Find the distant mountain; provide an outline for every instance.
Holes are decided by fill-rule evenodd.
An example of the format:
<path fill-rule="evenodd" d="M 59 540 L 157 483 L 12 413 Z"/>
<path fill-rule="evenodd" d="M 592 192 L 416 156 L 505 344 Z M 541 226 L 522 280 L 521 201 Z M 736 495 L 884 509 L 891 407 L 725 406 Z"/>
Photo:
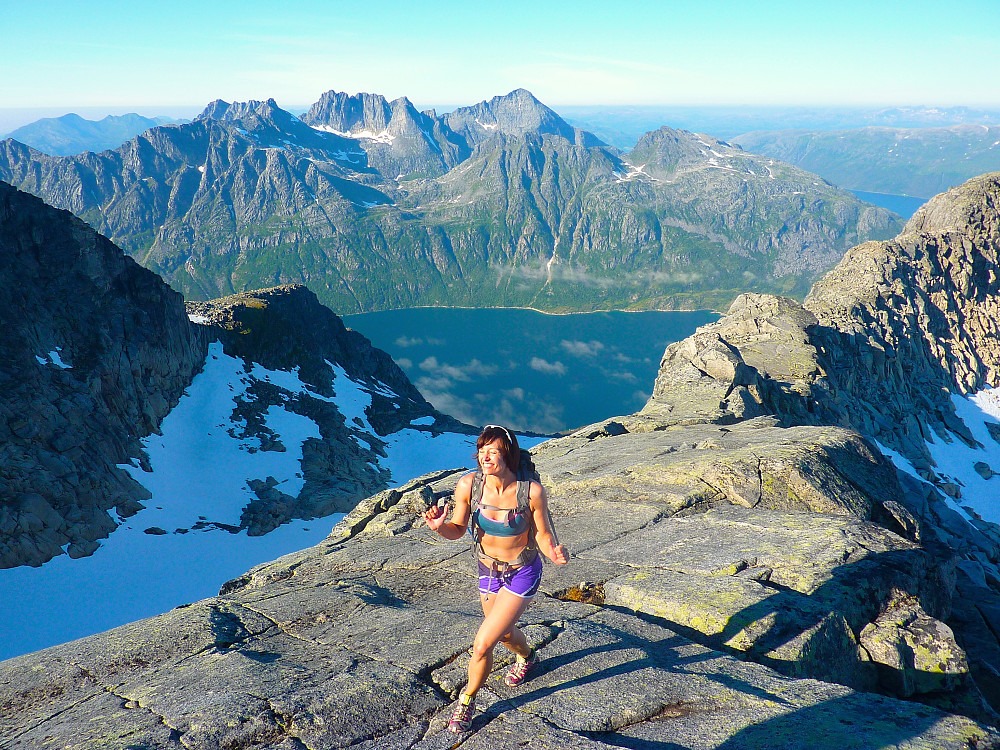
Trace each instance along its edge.
<path fill-rule="evenodd" d="M 628 156 L 569 124 L 523 89 L 443 115 L 417 111 L 405 97 L 391 102 L 377 95 L 327 93 L 299 120 L 270 101 L 232 104 L 215 101 L 191 124 L 151 129 L 111 152 L 51 158 L 13 140 L 0 141 L 0 177 L 84 218 L 190 298 L 205 299 L 280 283 L 306 283 L 322 301 L 341 313 L 421 305 L 514 306 L 556 310 L 721 307 L 743 289 L 804 295 L 811 281 L 858 241 L 895 235 L 902 221 L 807 172 L 741 151 L 713 138 L 667 129 L 650 133 Z"/>
<path fill-rule="evenodd" d="M 171 118 L 165 117 L 149 118 L 132 113 L 120 116 L 109 116 L 97 121 L 84 119 L 73 112 L 57 118 L 44 118 L 11 131 L 7 136 L 42 152 L 57 156 L 79 154 L 86 151 L 98 152 L 119 147 L 127 141 L 150 128 L 178 122 Z"/>
<path fill-rule="evenodd" d="M 675 128 L 707 133 L 731 141 L 743 134 L 758 131 L 798 130 L 821 131 L 852 129 L 869 127 L 910 128 L 946 127 L 963 124 L 1000 124 L 1000 110 L 986 110 L 963 107 L 894 107 L 872 108 L 846 107 L 756 107 L 738 106 L 573 105 L 559 107 L 560 114 L 569 122 L 596 134 L 610 144 L 623 149 L 631 149 L 643 134 L 665 125 Z"/>
<path fill-rule="evenodd" d="M 1000 125 L 961 124 L 948 127 L 918 128 L 867 127 L 859 129 L 827 131 L 775 131 L 753 132 L 738 136 L 734 141 L 746 149 L 785 161 L 821 175 L 832 183 L 851 189 L 927 198 L 958 185 L 975 176 L 1000 169 Z"/>

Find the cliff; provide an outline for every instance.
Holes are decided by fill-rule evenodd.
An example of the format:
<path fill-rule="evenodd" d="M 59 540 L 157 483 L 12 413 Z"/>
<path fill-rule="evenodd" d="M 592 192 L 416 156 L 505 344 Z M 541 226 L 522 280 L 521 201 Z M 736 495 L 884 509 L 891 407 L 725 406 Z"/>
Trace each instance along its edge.
<path fill-rule="evenodd" d="M 0 362 L 0 568 L 24 564 L 39 565 L 66 550 L 72 557 L 90 553 L 117 524 L 110 511 L 122 519 L 135 513 L 149 494 L 118 466 L 142 455 L 138 439 L 154 431 L 204 361 L 206 342 L 187 318 L 181 296 L 80 220 L 6 184 L 0 183 Z"/>

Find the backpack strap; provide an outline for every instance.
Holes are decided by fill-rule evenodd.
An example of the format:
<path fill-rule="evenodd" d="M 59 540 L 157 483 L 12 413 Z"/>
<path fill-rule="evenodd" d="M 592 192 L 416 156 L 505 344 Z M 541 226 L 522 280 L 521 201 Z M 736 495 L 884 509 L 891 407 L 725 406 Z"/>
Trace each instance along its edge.
<path fill-rule="evenodd" d="M 482 497 L 485 478 L 481 470 L 477 470 L 474 475 L 470 499 L 470 505 L 472 510 L 475 511 L 481 501 Z"/>

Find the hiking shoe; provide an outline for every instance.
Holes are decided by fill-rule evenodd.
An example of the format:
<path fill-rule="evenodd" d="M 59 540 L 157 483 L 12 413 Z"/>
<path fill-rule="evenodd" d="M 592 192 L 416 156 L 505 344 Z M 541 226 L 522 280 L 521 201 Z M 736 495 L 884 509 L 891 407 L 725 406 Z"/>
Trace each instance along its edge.
<path fill-rule="evenodd" d="M 471 730 L 472 718 L 474 711 L 474 700 L 467 704 L 462 704 L 460 699 L 456 704 L 448 729 L 455 733 L 463 733 Z"/>
<path fill-rule="evenodd" d="M 536 666 L 539 660 L 536 653 L 533 650 L 531 654 L 527 659 L 517 656 L 515 663 L 508 672 L 505 679 L 505 684 L 512 687 L 517 685 L 524 681 L 527 677 L 532 668 Z"/>

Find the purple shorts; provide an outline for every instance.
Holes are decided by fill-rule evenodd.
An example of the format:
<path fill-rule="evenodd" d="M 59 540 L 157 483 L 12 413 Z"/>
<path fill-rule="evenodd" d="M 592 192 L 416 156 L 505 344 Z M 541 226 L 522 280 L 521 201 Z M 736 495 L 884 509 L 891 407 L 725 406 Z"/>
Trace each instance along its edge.
<path fill-rule="evenodd" d="M 542 569 L 541 555 L 537 555 L 532 562 L 517 568 L 510 568 L 506 570 L 495 570 L 479 561 L 479 590 L 481 594 L 496 594 L 503 588 L 522 598 L 532 598 L 538 590 L 541 581 Z"/>

